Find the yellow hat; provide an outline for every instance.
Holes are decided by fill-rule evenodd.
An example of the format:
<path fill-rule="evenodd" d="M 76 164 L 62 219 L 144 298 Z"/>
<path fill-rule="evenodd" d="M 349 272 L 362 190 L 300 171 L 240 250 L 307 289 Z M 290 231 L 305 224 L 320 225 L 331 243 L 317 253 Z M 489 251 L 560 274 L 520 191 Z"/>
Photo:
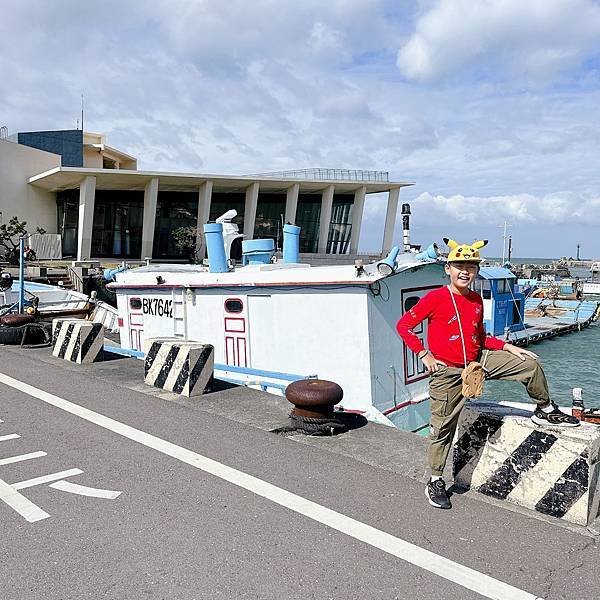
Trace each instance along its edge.
<path fill-rule="evenodd" d="M 447 262 L 455 262 L 462 261 L 479 263 L 482 259 L 479 253 L 479 249 L 485 246 L 489 242 L 485 240 L 474 241 L 471 245 L 467 244 L 461 244 L 452 239 L 444 238 L 444 241 L 450 249 L 447 259 Z"/>

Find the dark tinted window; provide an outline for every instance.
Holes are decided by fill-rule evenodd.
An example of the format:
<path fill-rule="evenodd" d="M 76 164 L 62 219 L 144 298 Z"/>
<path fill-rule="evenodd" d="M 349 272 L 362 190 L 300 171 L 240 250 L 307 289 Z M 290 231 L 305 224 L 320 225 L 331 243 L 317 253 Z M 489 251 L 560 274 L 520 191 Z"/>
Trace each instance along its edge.
<path fill-rule="evenodd" d="M 416 296 L 411 296 L 406 299 L 404 303 L 404 311 L 407 312 L 413 307 L 417 304 L 420 299 L 420 297 Z"/>
<path fill-rule="evenodd" d="M 136 310 L 140 310 L 142 307 L 142 302 L 140 298 L 131 298 L 129 302 L 130 306 L 130 308 Z"/>
<path fill-rule="evenodd" d="M 242 312 L 243 308 L 243 304 L 241 300 L 237 299 L 229 299 L 225 301 L 225 310 L 230 313 L 238 313 Z"/>

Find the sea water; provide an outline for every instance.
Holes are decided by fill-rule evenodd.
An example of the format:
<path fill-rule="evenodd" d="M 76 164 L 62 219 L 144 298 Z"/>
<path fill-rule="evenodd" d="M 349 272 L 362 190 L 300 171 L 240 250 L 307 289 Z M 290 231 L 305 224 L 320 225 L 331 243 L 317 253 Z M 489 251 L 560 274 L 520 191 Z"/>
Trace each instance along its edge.
<path fill-rule="evenodd" d="M 572 388 L 579 387 L 583 389 L 583 396 L 586 407 L 600 408 L 600 321 L 592 323 L 587 329 L 567 333 L 529 345 L 527 349 L 537 354 L 546 374 L 552 399 L 558 404 L 564 406 L 572 406 Z M 486 381 L 483 399 L 494 401 L 514 401 L 531 402 L 523 385 L 517 382 L 497 381 Z M 533 264 L 551 264 L 553 259 L 522 258 L 513 260 L 514 263 Z M 572 277 L 587 278 L 590 274 L 589 269 L 574 267 L 570 269 Z M 600 297 L 589 297 L 590 300 L 600 300 Z"/>
<path fill-rule="evenodd" d="M 600 407 L 600 322 L 594 322 L 587 328 L 580 331 L 575 331 L 528 345 L 527 349 L 537 354 L 546 374 L 552 399 L 559 405 L 572 406 L 572 388 L 579 387 L 583 389 L 583 396 L 586 407 Z M 497 401 L 501 400 L 531 402 L 526 392 L 525 386 L 518 382 L 500 381 L 486 381 L 483 399 Z"/>

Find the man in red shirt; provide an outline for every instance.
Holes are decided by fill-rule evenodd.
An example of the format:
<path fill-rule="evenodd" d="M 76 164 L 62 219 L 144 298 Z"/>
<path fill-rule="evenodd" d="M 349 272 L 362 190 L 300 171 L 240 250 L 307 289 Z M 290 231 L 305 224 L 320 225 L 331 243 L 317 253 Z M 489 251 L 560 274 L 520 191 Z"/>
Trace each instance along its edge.
<path fill-rule="evenodd" d="M 432 475 L 425 490 L 429 503 L 438 508 L 451 508 L 442 475 L 465 399 L 462 393 L 462 371 L 469 363 L 480 359 L 486 379 L 505 379 L 519 381 L 525 385 L 529 396 L 538 404 L 531 419 L 538 425 L 578 426 L 579 420 L 561 411 L 550 399 L 546 377 L 535 353 L 505 342 L 498 338 L 486 335 L 483 323 L 483 302 L 480 295 L 470 289 L 477 276 L 481 259 L 478 250 L 488 242 L 482 240 L 469 245 L 445 239 L 450 249 L 445 270 L 450 279 L 449 285 L 433 290 L 425 296 L 397 322 L 397 331 L 407 345 L 422 361 L 431 377 L 429 384 L 431 412 L 428 462 Z M 425 319 L 428 323 L 427 350 L 412 330 Z"/>

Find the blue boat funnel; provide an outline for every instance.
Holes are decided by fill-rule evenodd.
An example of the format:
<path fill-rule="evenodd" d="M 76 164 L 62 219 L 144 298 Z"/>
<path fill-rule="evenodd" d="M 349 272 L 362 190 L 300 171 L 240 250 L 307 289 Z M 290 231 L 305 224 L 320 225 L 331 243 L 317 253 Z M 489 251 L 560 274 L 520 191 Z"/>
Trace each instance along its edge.
<path fill-rule="evenodd" d="M 283 230 L 283 263 L 299 263 L 299 245 L 301 228 L 291 224 L 285 224 Z"/>
<path fill-rule="evenodd" d="M 223 223 L 207 223 L 203 225 L 205 237 L 208 257 L 209 269 L 210 273 L 223 273 L 228 271 L 227 259 L 225 253 L 223 233 Z"/>
<path fill-rule="evenodd" d="M 416 260 L 436 260 L 439 255 L 438 244 L 432 243 L 423 251 L 415 255 Z"/>
<path fill-rule="evenodd" d="M 377 268 L 380 274 L 385 275 L 390 275 L 394 272 L 396 264 L 396 259 L 399 252 L 399 246 L 394 246 L 390 251 L 386 258 L 381 261 L 377 264 Z"/>
<path fill-rule="evenodd" d="M 262 239 L 246 240 L 242 241 L 242 253 L 243 265 L 262 265 L 270 263 L 275 252 L 274 240 L 271 237 L 266 239 Z"/>

